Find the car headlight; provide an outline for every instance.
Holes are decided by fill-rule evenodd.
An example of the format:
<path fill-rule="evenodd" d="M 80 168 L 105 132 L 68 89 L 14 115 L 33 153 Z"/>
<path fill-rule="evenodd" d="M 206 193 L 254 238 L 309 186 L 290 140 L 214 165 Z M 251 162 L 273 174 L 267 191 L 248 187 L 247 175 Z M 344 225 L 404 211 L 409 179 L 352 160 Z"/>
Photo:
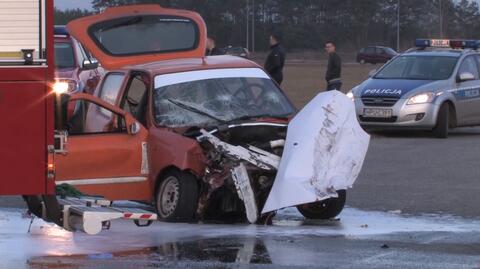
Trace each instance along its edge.
<path fill-rule="evenodd" d="M 346 93 L 346 96 L 353 101 L 354 101 L 355 95 L 354 97 L 354 93 L 359 86 L 355 86 L 354 88 Z"/>
<path fill-rule="evenodd" d="M 75 92 L 77 90 L 78 86 L 76 82 L 77 81 L 69 80 L 58 80 L 60 79 L 56 80 L 52 87 L 54 92 L 57 94 L 62 94 Z"/>
<path fill-rule="evenodd" d="M 429 103 L 432 102 L 435 97 L 435 94 L 431 92 L 427 92 L 429 93 L 422 93 L 415 95 L 409 99 L 407 103 L 408 105 L 417 104 Z"/>
<path fill-rule="evenodd" d="M 353 101 L 354 99 L 354 95 L 352 91 L 350 91 L 346 93 L 346 96 Z"/>

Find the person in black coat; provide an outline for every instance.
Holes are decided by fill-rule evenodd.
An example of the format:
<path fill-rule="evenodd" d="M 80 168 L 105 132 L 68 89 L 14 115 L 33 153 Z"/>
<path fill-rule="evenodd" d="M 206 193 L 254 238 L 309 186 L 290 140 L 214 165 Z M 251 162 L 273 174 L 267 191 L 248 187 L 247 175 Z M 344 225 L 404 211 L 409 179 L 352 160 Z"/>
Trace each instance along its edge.
<path fill-rule="evenodd" d="M 216 43 L 214 39 L 210 37 L 207 38 L 206 52 L 206 56 L 222 55 L 224 54 L 221 50 L 216 47 Z"/>
<path fill-rule="evenodd" d="M 271 34 L 270 39 L 270 46 L 271 50 L 266 60 L 264 67 L 268 74 L 280 85 L 283 80 L 283 70 L 286 57 L 286 52 L 282 45 L 280 44 L 281 38 L 279 34 Z"/>
<path fill-rule="evenodd" d="M 325 77 L 327 84 L 327 91 L 336 90 L 340 91 L 342 86 L 341 75 L 341 59 L 336 52 L 336 47 L 335 43 L 331 41 L 327 41 L 325 44 L 325 50 L 328 54 L 328 63 L 326 72 Z"/>

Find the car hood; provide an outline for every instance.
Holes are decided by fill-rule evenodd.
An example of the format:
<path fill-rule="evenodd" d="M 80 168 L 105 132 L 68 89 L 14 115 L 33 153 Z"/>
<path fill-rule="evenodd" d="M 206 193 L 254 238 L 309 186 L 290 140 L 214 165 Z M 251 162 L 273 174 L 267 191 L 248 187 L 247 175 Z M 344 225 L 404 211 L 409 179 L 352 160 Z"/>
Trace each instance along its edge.
<path fill-rule="evenodd" d="M 357 120 L 353 102 L 339 91 L 330 91 L 319 94 L 302 109 L 289 123 L 285 145 L 274 183 L 262 212 L 263 213 L 274 211 L 278 209 L 318 201 L 337 196 L 336 190 L 342 190 L 352 187 L 361 170 L 367 151 L 370 137 L 360 126 Z"/>
<path fill-rule="evenodd" d="M 372 96 L 379 97 L 392 97 L 403 98 L 407 95 L 412 91 L 417 89 L 421 87 L 428 87 L 432 84 L 436 82 L 432 80 L 417 80 L 395 79 L 380 79 L 370 78 L 359 86 L 359 96 L 364 97 Z"/>

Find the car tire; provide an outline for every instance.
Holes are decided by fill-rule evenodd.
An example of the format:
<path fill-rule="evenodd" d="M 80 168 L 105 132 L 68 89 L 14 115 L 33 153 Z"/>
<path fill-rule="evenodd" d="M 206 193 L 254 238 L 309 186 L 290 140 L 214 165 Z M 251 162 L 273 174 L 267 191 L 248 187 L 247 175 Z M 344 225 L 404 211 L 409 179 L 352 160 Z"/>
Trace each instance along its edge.
<path fill-rule="evenodd" d="M 346 190 L 337 190 L 338 198 L 332 198 L 317 202 L 310 203 L 296 206 L 298 210 L 306 219 L 330 219 L 335 217 L 340 214 L 344 207 L 346 200 Z"/>
<path fill-rule="evenodd" d="M 437 118 L 437 122 L 435 126 L 432 131 L 434 136 L 437 138 L 446 138 L 448 137 L 449 125 L 449 112 L 450 108 L 448 103 L 443 103 L 440 107 Z"/>
<path fill-rule="evenodd" d="M 362 59 L 358 62 L 363 65 L 364 64 L 367 62 L 363 59 Z"/>
<path fill-rule="evenodd" d="M 199 188 L 197 180 L 194 176 L 186 172 L 182 172 L 177 170 L 171 170 L 164 174 L 157 189 L 156 198 L 156 208 L 159 220 L 170 222 L 192 222 L 195 218 L 195 214 L 198 206 Z"/>

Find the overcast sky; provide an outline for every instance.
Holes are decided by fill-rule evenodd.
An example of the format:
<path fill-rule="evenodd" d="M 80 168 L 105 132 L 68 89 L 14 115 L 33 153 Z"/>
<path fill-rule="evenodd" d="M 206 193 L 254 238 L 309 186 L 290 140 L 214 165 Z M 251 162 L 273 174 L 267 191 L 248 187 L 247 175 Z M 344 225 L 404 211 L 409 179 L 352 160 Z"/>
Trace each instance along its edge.
<path fill-rule="evenodd" d="M 91 0 L 54 0 L 54 4 L 57 8 L 62 10 L 69 9 L 74 9 L 78 8 L 83 9 L 91 9 Z"/>

